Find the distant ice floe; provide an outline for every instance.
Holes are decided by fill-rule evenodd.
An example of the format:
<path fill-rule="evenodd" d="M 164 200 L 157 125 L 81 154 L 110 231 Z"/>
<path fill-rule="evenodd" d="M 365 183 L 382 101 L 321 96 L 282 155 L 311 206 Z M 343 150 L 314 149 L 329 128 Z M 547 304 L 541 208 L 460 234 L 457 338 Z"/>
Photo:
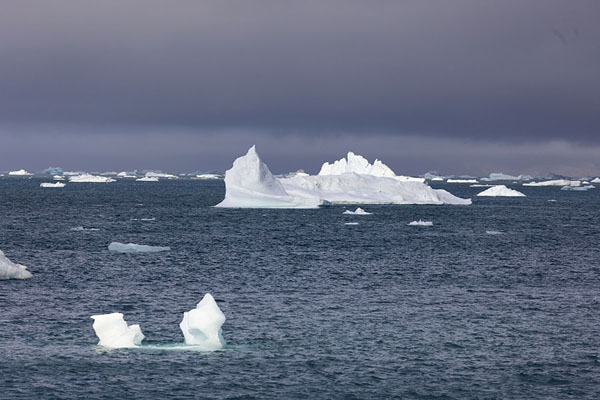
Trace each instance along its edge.
<path fill-rule="evenodd" d="M 74 227 L 69 230 L 74 231 L 99 231 L 99 229 L 97 228 L 86 228 L 82 226 L 77 226 L 79 227 Z"/>
<path fill-rule="evenodd" d="M 473 187 L 491 187 L 495 185 L 487 184 L 472 184 L 468 186 Z"/>
<path fill-rule="evenodd" d="M 495 230 L 486 230 L 486 234 L 491 235 L 499 235 L 503 234 L 503 232 Z"/>
<path fill-rule="evenodd" d="M 476 183 L 478 182 L 477 179 L 454 179 L 450 178 L 446 180 L 446 183 Z"/>
<path fill-rule="evenodd" d="M 179 324 L 186 344 L 191 345 L 199 346 L 204 350 L 211 351 L 223 348 L 227 344 L 223 338 L 221 328 L 226 318 L 210 293 L 206 293 L 202 300 L 197 304 L 196 308 L 184 313 L 182 322 Z"/>
<path fill-rule="evenodd" d="M 490 173 L 489 177 L 487 177 L 481 178 L 481 181 L 528 181 L 533 179 L 533 177 L 528 175 L 519 175 L 517 176 L 509 175 L 502 173 Z"/>
<path fill-rule="evenodd" d="M 40 187 L 47 188 L 62 188 L 66 186 L 66 184 L 61 182 L 52 183 L 46 182 L 44 182 L 40 184 Z"/>
<path fill-rule="evenodd" d="M 155 177 L 154 177 L 144 176 L 146 177 L 137 178 L 136 181 L 141 182 L 159 182 L 159 178 Z"/>
<path fill-rule="evenodd" d="M 63 176 L 59 175 L 54 175 L 53 178 L 53 180 L 58 181 L 62 181 L 66 179 Z"/>
<path fill-rule="evenodd" d="M 339 161 L 324 167 L 323 174 L 312 176 L 297 174 L 288 178 L 275 178 L 267 166 L 260 159 L 253 145 L 246 155 L 235 160 L 232 168 L 227 171 L 225 177 L 226 192 L 225 199 L 216 207 L 259 208 L 315 208 L 321 205 L 336 204 L 471 204 L 471 200 L 459 198 L 444 190 L 433 189 L 424 183 L 400 178 L 348 172 L 337 175 L 332 174 L 340 171 L 343 167 L 333 167 L 337 164 L 344 166 Z M 375 171 L 380 174 L 389 174 L 383 163 L 376 163 L 371 166 L 363 167 L 370 171 Z M 351 165 L 359 156 L 353 156 Z"/>
<path fill-rule="evenodd" d="M 600 183 L 600 177 L 597 177 L 593 179 L 589 182 L 594 183 Z"/>
<path fill-rule="evenodd" d="M 135 218 L 129 219 L 132 221 L 154 221 L 157 219 L 153 217 L 154 218 Z"/>
<path fill-rule="evenodd" d="M 117 242 L 113 242 L 107 247 L 111 251 L 122 253 L 138 253 L 155 252 L 170 251 L 171 249 L 170 247 L 152 246 L 146 245 L 142 245 L 131 243 L 126 244 Z"/>
<path fill-rule="evenodd" d="M 557 202 L 557 200 L 555 199 L 550 199 L 546 201 L 550 202 Z"/>
<path fill-rule="evenodd" d="M 69 182 L 76 183 L 106 183 L 115 182 L 115 179 L 108 177 L 89 174 L 85 173 L 87 174 L 75 175 L 69 177 Z"/>
<path fill-rule="evenodd" d="M 420 219 L 417 221 L 413 221 L 408 224 L 410 226 L 433 226 L 433 222 L 431 221 L 424 221 Z"/>
<path fill-rule="evenodd" d="M 145 337 L 143 334 L 139 325 L 133 325 L 129 326 L 123 317 L 123 313 L 110 313 L 112 314 L 94 315 L 90 316 L 94 321 L 92 326 L 99 340 L 98 345 L 109 348 L 134 348 L 140 346 L 142 341 Z"/>
<path fill-rule="evenodd" d="M 359 225 L 359 223 L 357 222 L 348 222 L 344 223 L 344 225 L 355 226 L 355 225 Z"/>
<path fill-rule="evenodd" d="M 62 168 L 58 167 L 50 167 L 42 171 L 43 174 L 50 175 L 57 175 L 59 176 L 63 174 L 64 172 Z"/>
<path fill-rule="evenodd" d="M 526 197 L 526 195 L 518 191 L 508 188 L 504 185 L 495 185 L 477 194 L 477 196 L 484 197 Z"/>
<path fill-rule="evenodd" d="M 591 189 L 593 189 L 596 187 L 593 185 L 586 185 L 582 186 L 563 186 L 561 189 L 561 190 L 566 191 L 587 191 Z"/>
<path fill-rule="evenodd" d="M 133 179 L 137 178 L 137 175 L 135 171 L 133 172 L 131 172 L 123 171 L 118 173 L 115 175 L 119 178 L 122 178 Z"/>
<path fill-rule="evenodd" d="M 581 182 L 577 180 L 557 179 L 553 180 L 549 180 L 547 181 L 535 182 L 523 183 L 523 186 L 537 187 L 550 186 L 572 186 L 576 187 L 581 185 Z"/>
<path fill-rule="evenodd" d="M 349 210 L 345 210 L 343 214 L 350 215 L 372 215 L 372 213 L 368 212 L 363 209 L 359 207 L 354 211 Z"/>
<path fill-rule="evenodd" d="M 175 175 L 170 174 L 166 173 L 159 172 L 155 172 L 149 171 L 151 172 L 146 172 L 145 177 L 150 178 L 154 177 L 155 178 L 173 179 L 177 179 L 179 178 Z"/>
<path fill-rule="evenodd" d="M 9 172 L 8 175 L 11 176 L 31 176 L 34 174 L 22 169 L 18 170 Z"/>
<path fill-rule="evenodd" d="M 27 279 L 32 277 L 32 274 L 28 271 L 26 266 L 19 264 L 14 263 L 6 257 L 0 249 L 0 280 L 17 279 Z"/>
<path fill-rule="evenodd" d="M 217 174 L 212 174 L 209 173 L 205 174 L 199 174 L 195 175 L 196 180 L 197 179 L 206 180 L 216 180 L 223 179 L 223 177 L 221 175 Z"/>

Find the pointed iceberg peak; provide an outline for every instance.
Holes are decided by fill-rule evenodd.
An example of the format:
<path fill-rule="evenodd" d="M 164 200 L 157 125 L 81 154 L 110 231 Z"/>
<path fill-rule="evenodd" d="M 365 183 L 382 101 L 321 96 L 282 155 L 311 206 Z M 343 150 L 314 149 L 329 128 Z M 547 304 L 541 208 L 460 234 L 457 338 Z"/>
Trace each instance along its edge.
<path fill-rule="evenodd" d="M 335 161 L 331 164 L 326 161 L 322 166 L 319 175 L 340 175 L 344 173 L 353 173 L 378 176 L 383 177 L 396 177 L 396 174 L 389 167 L 379 160 L 377 158 L 372 165 L 366 158 L 351 151 L 349 151 L 346 158 Z"/>

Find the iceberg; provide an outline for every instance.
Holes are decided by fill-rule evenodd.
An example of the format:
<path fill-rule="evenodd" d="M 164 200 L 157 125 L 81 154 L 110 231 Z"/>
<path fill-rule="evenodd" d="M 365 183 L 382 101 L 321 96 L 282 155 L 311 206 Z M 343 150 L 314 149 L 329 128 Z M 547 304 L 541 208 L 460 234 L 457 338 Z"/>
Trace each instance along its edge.
<path fill-rule="evenodd" d="M 218 174 L 215 174 L 208 173 L 204 174 L 198 174 L 194 177 L 197 179 L 206 180 L 215 180 L 222 179 L 222 176 Z"/>
<path fill-rule="evenodd" d="M 110 313 L 112 314 L 94 315 L 90 316 L 94 321 L 92 326 L 96 335 L 99 339 L 98 345 L 109 348 L 133 348 L 141 345 L 144 336 L 139 325 L 133 325 L 129 326 L 123 317 L 123 313 Z"/>
<path fill-rule="evenodd" d="M 481 178 L 481 181 L 526 181 L 531 180 L 534 178 L 532 176 L 526 175 L 513 176 L 502 173 L 490 173 L 489 177 L 485 178 Z"/>
<path fill-rule="evenodd" d="M 600 177 L 597 177 L 595 178 L 589 182 L 593 183 L 600 183 Z"/>
<path fill-rule="evenodd" d="M 180 323 L 180 327 L 184 336 L 186 344 L 200 346 L 205 350 L 210 351 L 223 348 L 226 344 L 225 340 L 223 339 L 221 326 L 225 323 L 226 318 L 210 293 L 206 293 L 202 300 L 197 304 L 196 308 L 184 313 L 182 322 Z"/>
<path fill-rule="evenodd" d="M 391 177 L 346 172 L 338 175 L 328 174 L 315 175 L 299 174 L 284 178 L 275 178 L 267 166 L 261 160 L 256 152 L 255 146 L 251 146 L 246 155 L 235 160 L 232 167 L 225 174 L 226 195 L 224 200 L 216 207 L 266 208 L 315 208 L 321 205 L 334 204 L 471 204 L 471 200 L 459 198 L 444 190 L 432 188 L 422 182 L 401 179 L 397 176 Z M 336 172 L 338 168 L 326 167 L 325 172 Z"/>
<path fill-rule="evenodd" d="M 10 176 L 30 176 L 34 174 L 29 172 L 23 169 L 19 169 L 21 170 L 11 171 L 7 174 Z"/>
<path fill-rule="evenodd" d="M 344 223 L 344 225 L 353 226 L 359 225 L 359 223 L 357 222 L 346 222 L 348 223 Z"/>
<path fill-rule="evenodd" d="M 49 188 L 61 188 L 66 186 L 66 184 L 61 182 L 52 183 L 46 182 L 40 184 L 40 187 Z"/>
<path fill-rule="evenodd" d="M 351 215 L 372 215 L 372 213 L 366 211 L 359 207 L 354 211 L 347 210 L 342 214 Z"/>
<path fill-rule="evenodd" d="M 136 181 L 143 182 L 157 182 L 160 180 L 156 177 L 152 177 L 144 176 L 146 177 L 137 178 Z"/>
<path fill-rule="evenodd" d="M 471 187 L 491 187 L 495 185 L 487 184 L 472 184 L 468 186 Z"/>
<path fill-rule="evenodd" d="M 118 173 L 115 175 L 119 178 L 137 178 L 136 171 L 130 173 L 130 172 L 123 171 Z"/>
<path fill-rule="evenodd" d="M 140 245 L 132 243 L 125 244 L 117 242 L 113 242 L 107 247 L 111 251 L 122 253 L 138 253 L 153 252 L 170 251 L 171 249 L 170 247 L 152 246 L 144 245 Z"/>
<path fill-rule="evenodd" d="M 62 168 L 58 167 L 50 167 L 42 171 L 43 174 L 50 175 L 62 175 L 64 172 Z"/>
<path fill-rule="evenodd" d="M 58 181 L 63 181 L 65 178 L 62 176 L 58 175 L 54 175 L 53 178 L 53 180 Z"/>
<path fill-rule="evenodd" d="M 593 185 L 585 185 L 583 186 L 563 186 L 561 189 L 561 190 L 566 191 L 587 191 L 596 187 Z"/>
<path fill-rule="evenodd" d="M 160 172 L 156 172 L 151 171 L 147 172 L 146 172 L 145 176 L 151 178 L 149 177 L 159 178 L 171 179 L 175 179 L 179 178 L 175 175 Z"/>
<path fill-rule="evenodd" d="M 526 197 L 526 195 L 518 191 L 508 188 L 504 185 L 495 185 L 477 194 L 477 196 L 482 197 Z"/>
<path fill-rule="evenodd" d="M 86 228 L 82 226 L 77 226 L 79 227 L 74 227 L 69 230 L 73 231 L 99 231 L 99 228 Z"/>
<path fill-rule="evenodd" d="M 325 162 L 322 166 L 318 175 L 322 176 L 327 175 L 341 175 L 347 173 L 354 173 L 364 175 L 393 178 L 402 181 L 424 182 L 426 178 L 419 178 L 404 176 L 398 176 L 385 164 L 381 160 L 376 159 L 373 164 L 363 157 L 352 152 L 348 152 L 347 157 L 333 162 L 332 164 Z M 307 176 L 308 174 L 303 173 Z"/>
<path fill-rule="evenodd" d="M 27 269 L 24 265 L 14 263 L 6 257 L 0 249 L 0 280 L 17 279 L 27 279 L 32 277 L 32 275 Z"/>
<path fill-rule="evenodd" d="M 537 187 L 550 186 L 580 186 L 581 182 L 577 180 L 557 179 L 556 180 L 552 180 L 537 182 L 523 183 L 523 186 Z"/>
<path fill-rule="evenodd" d="M 115 179 L 108 177 L 94 175 L 85 173 L 85 174 L 69 176 L 69 182 L 78 183 L 106 183 L 115 182 Z"/>
<path fill-rule="evenodd" d="M 477 180 L 475 179 L 456 179 L 450 178 L 446 180 L 446 183 L 477 183 Z"/>
<path fill-rule="evenodd" d="M 431 221 L 424 221 L 420 219 L 417 221 L 413 221 L 408 224 L 410 226 L 433 226 L 433 222 Z"/>

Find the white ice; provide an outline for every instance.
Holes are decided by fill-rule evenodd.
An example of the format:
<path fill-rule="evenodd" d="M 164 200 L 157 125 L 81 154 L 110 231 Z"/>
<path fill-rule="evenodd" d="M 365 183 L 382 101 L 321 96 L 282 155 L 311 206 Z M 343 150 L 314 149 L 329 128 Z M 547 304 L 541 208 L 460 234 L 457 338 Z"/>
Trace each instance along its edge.
<path fill-rule="evenodd" d="M 366 211 L 359 207 L 354 211 L 349 210 L 345 210 L 343 214 L 350 215 L 372 215 L 372 213 Z"/>
<path fill-rule="evenodd" d="M 206 174 L 198 174 L 194 177 L 197 179 L 208 180 L 222 179 L 222 176 L 217 174 L 212 174 L 208 173 Z"/>
<path fill-rule="evenodd" d="M 597 177 L 595 178 L 589 182 L 593 183 L 600 183 L 600 177 Z"/>
<path fill-rule="evenodd" d="M 99 340 L 98 345 L 109 348 L 133 348 L 141 345 L 144 336 L 139 325 L 134 325 L 128 326 L 121 313 L 110 313 L 112 314 L 94 315 L 90 317 L 94 320 L 93 328 Z"/>
<path fill-rule="evenodd" d="M 135 244 L 131 243 L 126 244 L 117 242 L 113 242 L 107 247 L 111 251 L 122 253 L 139 253 L 152 252 L 171 251 L 170 247 L 152 246 Z"/>
<path fill-rule="evenodd" d="M 446 180 L 446 183 L 477 183 L 477 180 L 475 179 L 458 179 L 450 178 Z"/>
<path fill-rule="evenodd" d="M 197 305 L 196 308 L 184 313 L 182 322 L 180 323 L 180 327 L 184 336 L 186 344 L 199 346 L 203 349 L 209 351 L 220 349 L 227 344 L 223 338 L 221 327 L 226 320 L 225 316 L 220 309 L 211 294 L 207 293 Z"/>
<path fill-rule="evenodd" d="M 66 186 L 66 184 L 61 182 L 52 183 L 46 182 L 40 184 L 40 187 L 49 188 L 61 188 Z"/>
<path fill-rule="evenodd" d="M 65 178 L 63 176 L 59 175 L 54 175 L 53 178 L 53 180 L 58 181 L 63 181 Z"/>
<path fill-rule="evenodd" d="M 29 172 L 23 169 L 19 169 L 21 170 L 11 171 L 7 174 L 10 176 L 30 176 L 34 174 Z"/>
<path fill-rule="evenodd" d="M 116 176 L 119 178 L 137 178 L 136 172 L 132 172 L 122 171 L 123 172 L 119 172 Z"/>
<path fill-rule="evenodd" d="M 532 180 L 533 178 L 532 176 L 526 175 L 513 176 L 502 173 L 490 173 L 489 177 L 485 178 L 481 178 L 482 181 L 515 181 L 521 181 Z"/>
<path fill-rule="evenodd" d="M 526 195 L 518 191 L 509 188 L 504 185 L 495 185 L 477 194 L 477 196 L 482 197 L 526 197 Z"/>
<path fill-rule="evenodd" d="M 160 178 L 154 177 L 144 176 L 146 177 L 137 178 L 136 181 L 143 182 L 158 182 Z"/>
<path fill-rule="evenodd" d="M 354 173 L 364 175 L 369 175 L 392 178 L 402 181 L 407 181 L 424 182 L 425 178 L 419 178 L 404 176 L 398 176 L 385 164 L 381 161 L 376 159 L 373 164 L 369 163 L 368 160 L 363 157 L 348 151 L 347 158 L 343 158 L 332 163 L 324 162 L 318 175 L 341 175 L 347 173 Z"/>
<path fill-rule="evenodd" d="M 431 221 L 424 221 L 420 219 L 417 221 L 413 221 L 408 224 L 410 226 L 433 226 L 433 222 Z"/>
<path fill-rule="evenodd" d="M 495 230 L 486 230 L 486 234 L 491 235 L 499 235 L 503 234 L 503 232 Z"/>
<path fill-rule="evenodd" d="M 580 186 L 581 182 L 577 180 L 556 179 L 558 180 L 552 180 L 537 182 L 523 183 L 523 186 L 529 186 L 533 187 L 548 186 Z"/>
<path fill-rule="evenodd" d="M 357 222 L 346 222 L 348 223 L 344 223 L 344 225 L 355 226 L 355 225 L 359 225 L 359 223 Z"/>
<path fill-rule="evenodd" d="M 564 186 L 560 189 L 562 190 L 567 191 L 587 191 L 596 187 L 593 185 L 585 185 L 583 186 Z"/>
<path fill-rule="evenodd" d="M 472 184 L 468 186 L 473 187 L 491 187 L 495 185 L 487 184 Z"/>
<path fill-rule="evenodd" d="M 27 269 L 24 265 L 14 263 L 6 257 L 0 249 L 0 280 L 15 279 L 27 279 L 32 277 L 32 275 Z"/>
<path fill-rule="evenodd" d="M 115 179 L 108 177 L 101 176 L 89 174 L 85 174 L 77 175 L 69 177 L 69 182 L 78 183 L 106 183 L 115 182 Z"/>
<path fill-rule="evenodd" d="M 97 228 L 86 228 L 82 226 L 77 226 L 79 227 L 74 227 L 70 229 L 73 231 L 99 231 L 99 229 Z"/>
<path fill-rule="evenodd" d="M 175 175 L 170 174 L 166 173 L 158 172 L 154 172 L 150 171 L 145 174 L 146 177 L 162 178 L 169 179 L 176 179 L 179 178 Z"/>
<path fill-rule="evenodd" d="M 246 155 L 235 160 L 232 168 L 227 171 L 225 177 L 226 192 L 225 199 L 216 207 L 269 208 L 314 208 L 324 204 L 471 204 L 471 199 L 461 199 L 441 189 L 436 190 L 421 182 L 400 180 L 396 177 L 386 177 L 348 172 L 337 175 L 321 175 L 311 176 L 304 174 L 295 174 L 290 177 L 278 179 L 272 175 L 268 167 L 260 159 L 253 145 Z"/>

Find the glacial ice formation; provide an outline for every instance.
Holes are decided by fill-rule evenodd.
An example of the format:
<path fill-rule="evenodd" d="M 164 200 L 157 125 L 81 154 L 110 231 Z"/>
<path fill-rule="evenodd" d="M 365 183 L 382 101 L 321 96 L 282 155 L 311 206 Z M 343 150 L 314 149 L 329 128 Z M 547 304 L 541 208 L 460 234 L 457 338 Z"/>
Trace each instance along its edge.
<path fill-rule="evenodd" d="M 32 277 L 32 275 L 27 269 L 24 265 L 14 263 L 6 257 L 0 249 L 0 280 L 15 279 L 27 279 Z"/>
<path fill-rule="evenodd" d="M 372 215 L 372 213 L 368 212 L 363 209 L 359 207 L 354 211 L 349 210 L 345 210 L 343 214 L 350 215 Z"/>
<path fill-rule="evenodd" d="M 134 325 L 128 326 L 121 313 L 110 313 L 112 314 L 94 315 L 90 317 L 94 320 L 93 328 L 99 340 L 98 345 L 109 348 L 132 348 L 141 345 L 144 336 L 139 325 Z"/>
<path fill-rule="evenodd" d="M 137 178 L 136 171 L 132 172 L 123 171 L 116 174 L 118 175 L 115 175 L 119 178 Z"/>
<path fill-rule="evenodd" d="M 169 174 L 168 173 L 156 172 L 148 171 L 150 172 L 146 172 L 145 176 L 148 177 L 160 178 L 171 179 L 175 179 L 179 178 L 175 175 Z"/>
<path fill-rule="evenodd" d="M 11 171 L 7 174 L 10 176 L 30 176 L 34 174 L 29 172 L 23 169 L 19 169 L 21 170 Z"/>
<path fill-rule="evenodd" d="M 207 173 L 205 174 L 199 174 L 195 175 L 196 180 L 197 179 L 206 180 L 217 180 L 222 179 L 222 176 L 218 174 L 215 174 Z"/>
<path fill-rule="evenodd" d="M 206 293 L 202 300 L 198 303 L 196 308 L 184 313 L 182 322 L 180 323 L 180 327 L 184 336 L 186 344 L 199 346 L 208 351 L 216 350 L 222 348 L 226 345 L 225 340 L 223 339 L 221 327 L 226 320 L 225 316 L 220 309 L 210 293 Z"/>
<path fill-rule="evenodd" d="M 40 184 L 40 187 L 49 188 L 61 188 L 66 186 L 66 184 L 61 182 L 52 183 L 46 182 L 44 182 Z"/>
<path fill-rule="evenodd" d="M 363 157 L 348 151 L 347 158 L 343 158 L 332 163 L 325 162 L 322 166 L 318 176 L 331 175 L 341 175 L 347 173 L 354 173 L 364 175 L 371 175 L 379 177 L 384 177 L 393 178 L 402 181 L 424 182 L 425 178 L 417 178 L 405 176 L 398 176 L 385 164 L 377 158 L 372 165 Z"/>
<path fill-rule="evenodd" d="M 450 178 L 446 180 L 446 183 L 477 183 L 477 180 L 475 179 L 470 179 L 454 178 Z"/>
<path fill-rule="evenodd" d="M 115 182 L 115 179 L 108 177 L 101 176 L 89 174 L 85 173 L 85 174 L 70 176 L 69 178 L 69 182 L 78 183 L 106 183 Z"/>
<path fill-rule="evenodd" d="M 408 224 L 410 226 L 433 226 L 433 222 L 431 221 L 424 221 L 420 219 L 417 221 L 413 221 Z"/>
<path fill-rule="evenodd" d="M 593 179 L 589 182 L 594 183 L 600 183 L 600 177 L 597 177 Z"/>
<path fill-rule="evenodd" d="M 585 185 L 583 186 L 563 186 L 561 189 L 561 190 L 566 191 L 587 191 L 596 187 L 593 185 Z"/>
<path fill-rule="evenodd" d="M 550 180 L 546 181 L 536 182 L 523 183 L 523 186 L 537 187 L 548 186 L 572 186 L 576 187 L 581 185 L 581 182 L 577 180 L 557 179 L 555 180 Z"/>
<path fill-rule="evenodd" d="M 534 178 L 532 176 L 526 175 L 513 176 L 502 173 L 490 173 L 489 177 L 485 178 L 481 178 L 481 181 L 526 181 L 531 180 Z"/>
<path fill-rule="evenodd" d="M 53 180 L 58 181 L 62 181 L 66 179 L 63 176 L 59 175 L 54 175 L 53 178 Z"/>
<path fill-rule="evenodd" d="M 347 172 L 338 175 L 326 174 L 311 176 L 304 174 L 296 174 L 290 177 L 278 178 L 274 177 L 267 166 L 260 159 L 253 145 L 246 155 L 235 159 L 232 168 L 225 172 L 226 198 L 216 207 L 266 208 L 315 208 L 321 205 L 332 204 L 471 204 L 471 200 L 459 198 L 444 190 L 431 188 L 426 183 L 395 177 L 389 177 Z M 326 166 L 325 173 L 336 172 L 336 168 Z"/>
<path fill-rule="evenodd" d="M 111 251 L 122 253 L 140 253 L 153 252 L 170 251 L 171 249 L 170 247 L 152 246 L 146 245 L 142 245 L 131 243 L 126 244 L 117 242 L 113 242 L 107 247 Z"/>
<path fill-rule="evenodd" d="M 504 185 L 495 185 L 477 194 L 477 196 L 482 197 L 526 197 L 526 195 L 516 190 L 508 188 Z"/>
<path fill-rule="evenodd" d="M 62 175 L 64 172 L 62 168 L 58 167 L 50 167 L 42 171 L 43 174 L 50 175 Z"/>
<path fill-rule="evenodd" d="M 156 177 L 155 177 L 143 176 L 145 177 L 137 178 L 136 181 L 143 182 L 157 182 L 160 180 Z"/>

